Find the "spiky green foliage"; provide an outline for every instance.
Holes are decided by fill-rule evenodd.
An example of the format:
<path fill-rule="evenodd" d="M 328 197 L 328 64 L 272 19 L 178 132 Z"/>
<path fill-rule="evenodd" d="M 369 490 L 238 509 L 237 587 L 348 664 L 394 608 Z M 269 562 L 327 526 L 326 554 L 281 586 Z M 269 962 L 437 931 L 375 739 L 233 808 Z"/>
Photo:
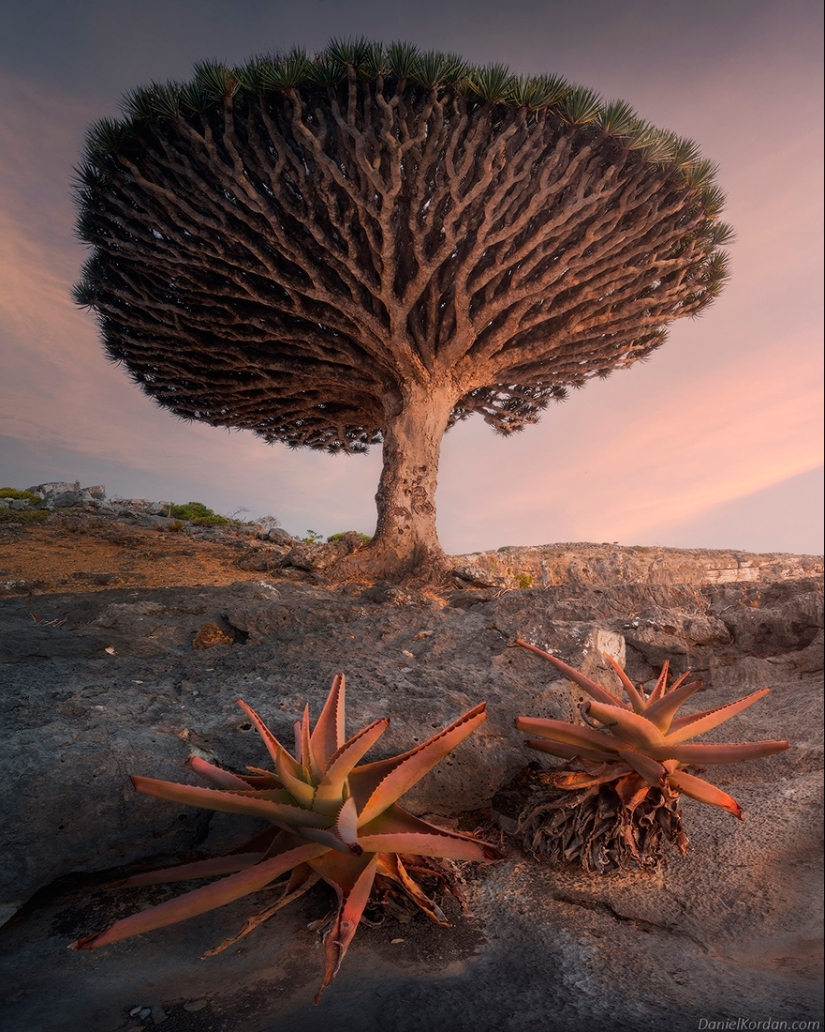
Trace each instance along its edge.
<path fill-rule="evenodd" d="M 728 764 L 772 755 L 789 748 L 785 739 L 733 744 L 694 743 L 690 740 L 721 725 L 770 693 L 765 688 L 727 705 L 680 717 L 676 711 L 703 685 L 701 681 L 688 682 L 689 670 L 668 687 L 669 666 L 666 662 L 650 695 L 633 683 L 611 656 L 604 656 L 619 677 L 628 700 L 624 701 L 558 658 L 520 639 L 516 642 L 550 662 L 591 697 L 581 708 L 587 727 L 551 719 L 518 717 L 514 725 L 520 730 L 541 737 L 528 740 L 528 747 L 574 762 L 584 768 L 552 777 L 553 788 L 567 792 L 584 792 L 581 802 L 589 810 L 585 817 L 557 798 L 531 804 L 529 816 L 523 822 L 534 846 L 544 835 L 536 825 L 537 814 L 566 810 L 577 839 L 567 852 L 589 867 L 595 854 L 621 856 L 623 843 L 637 862 L 645 862 L 645 836 L 658 818 L 660 834 L 646 844 L 648 854 L 657 852 L 663 833 L 685 851 L 687 843 L 676 806 L 680 793 L 742 817 L 741 806 L 723 790 L 686 769 L 692 765 Z M 555 833 L 563 823 L 555 813 Z M 606 820 L 605 813 L 612 808 L 613 823 Z M 582 822 L 590 828 L 590 834 L 582 834 Z M 639 828 L 642 816 L 647 826 Z"/>
<path fill-rule="evenodd" d="M 182 117 L 182 107 L 205 114 L 208 106 L 217 107 L 237 96 L 247 101 L 262 94 L 283 94 L 293 90 L 322 90 L 339 85 L 351 71 L 359 81 L 375 83 L 379 80 L 414 84 L 423 91 L 435 92 L 440 100 L 451 91 L 470 101 L 547 112 L 573 125 L 589 125 L 630 145 L 649 146 L 654 136 L 662 145 L 656 160 L 676 166 L 692 186 L 699 174 L 715 176 L 717 168 L 701 157 L 696 143 L 645 124 L 624 100 L 604 102 L 595 90 L 569 83 L 557 75 L 519 76 L 502 63 L 473 67 L 456 54 L 420 50 L 414 44 L 398 41 L 388 45 L 362 38 L 332 39 L 325 49 L 312 55 L 297 47 L 281 52 L 255 55 L 242 65 L 233 68 L 218 61 L 196 62 L 192 82 L 153 83 L 128 91 L 120 104 L 125 120 L 102 119 L 93 126 L 87 141 L 87 156 L 92 159 L 103 149 L 115 149 L 123 142 L 111 133 L 118 126 L 126 137 L 134 134 L 140 123 L 157 123 Z"/>
<path fill-rule="evenodd" d="M 437 924 L 447 924 L 443 914 L 410 874 L 411 857 L 431 857 L 481 861 L 501 858 L 496 848 L 467 835 L 437 827 L 414 816 L 399 806 L 397 800 L 486 719 L 486 703 L 475 707 L 431 738 L 402 755 L 369 763 L 359 763 L 389 726 L 389 718 L 378 719 L 347 740 L 345 733 L 345 679 L 337 674 L 317 724 L 311 729 L 308 705 L 295 728 L 295 754 L 288 753 L 251 706 L 237 700 L 260 733 L 274 766 L 274 772 L 250 766 L 250 775 L 235 775 L 194 756 L 187 762 L 191 770 L 213 787 L 203 788 L 133 776 L 135 790 L 180 804 L 263 817 L 273 826 L 224 856 L 133 877 L 119 884 L 133 886 L 228 875 L 219 881 L 117 922 L 103 932 L 79 938 L 74 949 L 93 949 L 209 911 L 258 890 L 291 871 L 278 902 L 250 920 L 241 932 L 206 955 L 218 953 L 323 878 L 336 892 L 339 905 L 325 935 L 325 971 L 316 1000 L 335 977 L 369 899 L 376 876 L 394 883 Z"/>
<path fill-rule="evenodd" d="M 165 386 L 164 363 L 158 355 L 146 362 L 138 358 L 153 336 L 167 337 L 165 312 L 192 322 L 192 328 L 177 339 L 192 342 L 206 330 L 195 298 L 187 298 L 185 264 L 168 270 L 172 280 L 161 286 L 147 268 L 126 272 L 131 251 L 147 246 L 155 249 L 155 261 L 173 244 L 180 249 L 180 220 L 198 219 L 199 207 L 196 197 L 185 201 L 183 196 L 165 218 L 162 181 L 183 180 L 205 159 L 233 169 L 230 177 L 246 176 L 257 198 L 238 182 L 232 187 L 220 167 L 200 173 L 204 216 L 212 210 L 210 191 L 218 189 L 226 212 L 219 216 L 224 249 L 230 208 L 245 223 L 254 209 L 256 223 L 263 213 L 259 205 L 276 203 L 269 218 L 291 218 L 287 210 L 279 211 L 279 191 L 294 195 L 304 189 L 282 165 L 284 154 L 275 161 L 275 179 L 258 167 L 267 154 L 272 161 L 282 146 L 305 147 L 300 131 L 293 142 L 284 134 L 292 110 L 313 122 L 312 105 L 320 112 L 331 104 L 334 117 L 317 138 L 331 157 L 334 147 L 332 134 L 337 120 L 359 125 L 375 105 L 394 115 L 401 101 L 409 108 L 408 116 L 432 118 L 435 104 L 447 124 L 469 117 L 467 132 L 481 120 L 494 131 L 489 145 L 496 148 L 495 135 L 511 136 L 520 123 L 542 122 L 547 142 L 571 132 L 571 155 L 583 146 L 596 146 L 595 133 L 620 148 L 605 158 L 622 166 L 621 150 L 640 151 L 650 166 L 682 179 L 685 189 L 695 190 L 694 241 L 707 240 L 709 255 L 730 236 L 718 218 L 724 198 L 713 182 L 717 169 L 700 155 L 695 144 L 645 124 L 623 100 L 604 103 L 594 91 L 570 84 L 554 75 L 522 77 L 499 63 L 474 69 L 456 55 L 420 50 L 410 43 L 395 42 L 389 46 L 360 38 L 331 41 L 325 50 L 311 56 L 297 47 L 281 53 L 258 55 L 235 69 L 215 61 L 197 62 L 192 82 L 153 83 L 131 90 L 122 100 L 123 119 L 100 119 L 87 133 L 85 160 L 78 170 L 79 235 L 99 249 L 73 294 L 78 304 L 98 308 L 104 319 L 104 334 L 112 357 L 126 361 L 142 388 L 187 418 L 201 418 L 219 425 L 255 426 L 237 410 L 194 395 L 193 369 L 177 372 L 178 387 Z M 561 370 L 549 379 L 529 367 L 521 358 L 523 384 L 517 387 L 513 378 L 475 387 L 456 400 L 453 420 L 477 410 L 500 431 L 509 432 L 535 420 L 536 413 L 577 379 L 599 374 L 599 369 Z M 256 402 L 258 432 L 269 438 L 326 448 L 361 450 L 383 433 L 379 414 L 369 414 L 375 425 L 368 429 L 361 414 L 350 427 L 337 420 L 334 434 L 320 433 L 320 422 L 329 421 L 337 407 L 312 393 L 310 410 L 289 420 L 260 419 L 260 402 Z M 218 303 L 216 317 L 226 319 L 233 305 L 236 314 L 223 324 L 230 339 L 237 339 L 231 325 L 245 333 L 241 311 L 249 302 L 260 309 L 264 324 L 282 304 L 274 287 L 260 296 L 259 277 L 282 276 L 256 246 L 249 252 L 245 261 L 238 254 L 237 287 L 244 287 L 236 299 Z M 642 333 L 631 341 L 619 333 L 601 362 L 624 365 L 648 353 Z M 320 310 L 301 314 L 317 332 L 319 321 L 331 347 L 344 346 L 351 329 Z M 156 309 L 155 317 L 141 317 L 142 327 L 127 328 L 137 306 L 131 301 L 132 314 L 124 321 L 125 313 L 112 294 L 126 286 L 123 276 L 141 296 L 143 310 Z M 691 310 L 699 310 L 717 295 L 727 273 L 720 271 L 702 278 L 690 295 Z M 293 283 L 283 285 L 294 291 L 302 277 L 313 273 L 284 243 L 274 245 L 288 264 L 298 262 Z M 224 392 L 237 380 L 236 393 L 259 394 L 243 385 L 255 383 L 261 373 L 243 373 L 239 370 L 222 379 Z M 147 168 L 169 148 L 178 149 L 182 163 L 173 163 L 165 177 Z M 293 343 L 295 357 L 309 370 L 316 357 L 305 332 L 303 345 Z M 375 156 L 369 159 L 383 178 L 389 171 L 379 153 L 386 143 L 369 143 Z M 420 198 L 423 209 L 415 215 L 425 236 L 431 232 L 426 223 L 436 212 L 426 214 L 427 190 Z M 138 220 L 124 231 L 116 194 L 128 195 L 128 221 Z M 341 172 L 350 192 L 366 170 Z M 318 225 L 329 247 L 342 227 Z M 372 238 L 371 219 L 383 226 L 383 217 L 376 212 L 363 224 L 368 242 Z M 219 262 L 209 258 L 207 279 L 219 276 Z M 320 216 L 309 197 L 303 198 L 308 218 Z M 155 195 L 135 207 L 136 191 Z M 333 372 L 329 352 L 323 361 L 329 375 Z M 523 399 L 515 407 L 510 404 L 515 390 Z M 361 285 L 374 293 L 369 274 Z M 357 300 L 367 310 L 373 306 L 365 297 Z M 299 314 L 293 298 L 290 320 Z M 409 135 L 411 122 L 396 131 Z M 331 387 L 340 399 L 336 374 Z M 213 333 L 221 334 L 221 323 L 215 321 Z M 276 338 L 284 334 L 286 325 L 275 331 Z M 562 260 L 569 243 L 555 257 Z M 253 251 L 258 257 L 246 268 Z M 613 308 L 619 299 L 613 287 Z M 392 190 L 399 202 L 405 195 Z M 515 208 L 506 218 L 518 218 Z M 404 151 L 415 141 L 410 135 Z M 434 240 L 423 249 L 431 252 Z M 518 278 L 519 266 L 510 271 Z M 249 225 L 254 233 L 263 228 Z M 352 253 L 354 241 L 345 248 Z"/>

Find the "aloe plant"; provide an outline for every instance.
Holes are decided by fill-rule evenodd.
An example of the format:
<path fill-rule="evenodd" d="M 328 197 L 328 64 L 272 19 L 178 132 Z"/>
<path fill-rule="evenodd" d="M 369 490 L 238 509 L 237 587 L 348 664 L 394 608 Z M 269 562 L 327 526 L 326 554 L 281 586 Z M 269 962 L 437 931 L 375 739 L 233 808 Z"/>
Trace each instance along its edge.
<path fill-rule="evenodd" d="M 788 748 L 788 741 L 776 740 L 734 744 L 696 743 L 690 740 L 717 727 L 769 694 L 769 688 L 760 690 L 730 704 L 678 717 L 676 712 L 702 685 L 702 681 L 688 681 L 689 670 L 668 687 L 669 664 L 667 660 L 650 695 L 632 681 L 610 655 L 604 655 L 619 677 L 628 701 L 620 700 L 602 686 L 549 653 L 519 639 L 515 642 L 550 662 L 591 697 L 580 708 L 587 727 L 563 721 L 525 717 L 516 717 L 515 726 L 521 731 L 540 736 L 527 742 L 528 747 L 574 762 L 579 769 L 553 773 L 546 779 L 556 791 L 522 814 L 521 826 L 531 838 L 532 844 L 566 859 L 578 858 L 585 868 L 619 866 L 627 853 L 638 863 L 655 862 L 663 835 L 685 852 L 689 841 L 682 830 L 678 802 L 680 794 L 723 809 L 742 819 L 741 806 L 719 787 L 685 769 L 692 765 L 728 764 L 772 755 Z M 551 823 L 557 840 L 563 824 L 568 835 L 550 847 L 542 824 Z M 564 792 L 580 791 L 579 812 L 563 796 Z"/>
<path fill-rule="evenodd" d="M 377 720 L 345 740 L 345 677 L 341 673 L 334 678 L 331 690 L 314 729 L 310 729 L 309 706 L 295 725 L 295 756 L 287 751 L 252 708 L 238 700 L 258 730 L 274 765 L 274 772 L 250 766 L 248 775 L 236 775 L 193 755 L 187 762 L 190 769 L 213 787 L 204 788 L 141 777 L 131 777 L 137 792 L 197 807 L 264 817 L 274 825 L 226 855 L 134 876 L 117 885 L 134 886 L 226 875 L 223 879 L 114 923 L 107 930 L 78 939 L 72 947 L 86 951 L 204 913 L 262 888 L 291 871 L 278 902 L 249 920 L 239 933 L 204 955 L 219 953 L 322 878 L 335 890 L 339 904 L 324 937 L 325 959 L 323 978 L 315 1002 L 335 977 L 369 900 L 376 877 L 393 882 L 436 923 L 447 924 L 442 912 L 410 874 L 416 856 L 475 861 L 501 859 L 498 849 L 471 836 L 442 828 L 417 818 L 399 806 L 397 800 L 486 719 L 486 702 L 477 705 L 430 739 L 399 756 L 359 765 L 360 761 L 390 725 L 388 717 Z"/>

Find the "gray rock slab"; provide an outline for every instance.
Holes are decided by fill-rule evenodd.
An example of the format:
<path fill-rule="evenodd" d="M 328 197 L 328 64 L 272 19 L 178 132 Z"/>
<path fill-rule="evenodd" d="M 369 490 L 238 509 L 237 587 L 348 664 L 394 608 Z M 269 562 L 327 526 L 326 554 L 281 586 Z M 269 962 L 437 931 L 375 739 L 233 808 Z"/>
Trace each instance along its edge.
<path fill-rule="evenodd" d="M 170 1032 L 216 1027 L 232 1032 L 320 1029 L 334 1019 L 348 1029 L 627 1029 L 697 1028 L 699 1019 L 800 1019 L 815 1013 L 819 989 L 812 967 L 821 938 L 822 647 L 816 581 L 802 579 L 771 585 L 566 584 L 501 594 L 463 592 L 447 607 L 404 591 L 379 597 L 284 581 L 204 588 L 36 596 L 36 617 L 21 598 L 0 600 L 2 754 L 0 760 L 1 917 L 17 913 L 0 932 L 0 964 L 6 976 L 5 1018 L 11 1031 L 128 1030 L 135 1006 L 163 1009 Z M 708 775 L 743 803 L 746 821 L 687 800 L 684 809 L 692 853 L 671 858 L 664 872 L 592 879 L 572 870 L 553 871 L 516 852 L 470 886 L 474 918 L 456 923 L 454 932 L 416 925 L 360 930 L 338 980 L 316 1011 L 310 1004 L 321 960 L 305 925 L 328 905 L 321 896 L 279 916 L 243 945 L 201 965 L 199 952 L 236 930 L 249 910 L 242 903 L 94 954 L 69 954 L 66 943 L 148 903 L 145 897 L 109 894 L 99 886 L 126 864 L 158 865 L 227 851 L 258 825 L 135 795 L 128 774 L 189 780 L 183 762 L 192 751 L 233 770 L 267 763 L 262 744 L 234 699 L 245 698 L 286 742 L 306 701 L 317 717 L 335 672 L 347 672 L 349 731 L 386 714 L 393 723 L 372 756 L 402 752 L 486 698 L 490 719 L 404 799 L 413 811 L 443 813 L 481 809 L 530 757 L 511 723 L 517 713 L 572 719 L 580 696 L 547 663 L 512 644 L 517 635 L 603 677 L 602 651 L 626 655 L 628 670 L 640 682 L 656 677 L 661 654 L 699 670 L 707 685 L 695 698 L 697 710 L 730 702 L 756 687 L 770 686 L 773 693 L 704 740 L 791 739 L 788 752 L 740 766 L 716 768 Z M 232 633 L 235 643 L 195 651 L 191 639 L 209 621 Z"/>
<path fill-rule="evenodd" d="M 325 914 L 333 901 L 322 887 L 270 920 L 235 948 L 201 962 L 201 953 L 237 930 L 247 916 L 266 905 L 265 893 L 184 923 L 88 954 L 66 951 L 74 937 L 170 894 L 167 887 L 120 892 L 80 886 L 58 892 L 0 930 L 1 999 L 7 1032 L 73 1032 L 77 1029 L 127 1030 L 133 1009 L 162 1009 L 173 1032 L 320 1032 L 334 1026 L 357 1032 L 422 1032 L 445 1028 L 466 1032 L 533 1032 L 537 1029 L 580 1032 L 599 1027 L 614 1032 L 686 1032 L 722 1021 L 817 1021 L 822 1010 L 821 925 L 812 902 L 821 894 L 818 831 L 808 818 L 819 793 L 812 776 L 792 780 L 769 786 L 745 779 L 734 788 L 747 807 L 747 824 L 721 812 L 687 804 L 684 811 L 693 849 L 686 857 L 672 855 L 661 871 L 601 877 L 540 865 L 514 848 L 506 861 L 478 869 L 466 888 L 470 913 L 450 912 L 453 928 L 439 929 L 420 917 L 405 925 L 388 918 L 380 928 L 360 927 L 336 980 L 316 1008 L 311 1003 L 320 978 L 321 954 L 308 924 Z"/>

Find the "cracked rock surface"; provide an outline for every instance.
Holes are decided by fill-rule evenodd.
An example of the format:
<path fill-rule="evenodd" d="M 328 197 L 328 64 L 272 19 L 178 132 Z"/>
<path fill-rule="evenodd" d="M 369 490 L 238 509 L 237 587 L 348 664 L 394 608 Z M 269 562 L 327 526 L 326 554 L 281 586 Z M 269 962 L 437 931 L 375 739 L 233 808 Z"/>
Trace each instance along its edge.
<path fill-rule="evenodd" d="M 271 578 L 226 585 L 144 589 L 124 588 L 0 598 L 3 744 L 0 899 L 7 922 L 0 932 L 3 1027 L 11 1032 L 124 1032 L 161 1025 L 168 1032 L 313 1032 L 336 1022 L 348 1030 L 612 1030 L 632 1032 L 695 1029 L 701 1020 L 815 1020 L 821 1014 L 822 588 L 809 563 L 749 563 L 758 573 L 736 579 L 679 552 L 669 581 L 662 562 L 644 576 L 627 561 L 612 581 L 587 553 L 566 581 L 523 590 L 471 589 L 440 600 L 415 593 Z M 467 888 L 470 914 L 452 913 L 453 929 L 441 929 L 420 920 L 359 929 L 336 982 L 313 1009 L 321 962 L 309 924 L 331 905 L 321 886 L 230 950 L 203 962 L 198 958 L 267 902 L 246 899 L 193 920 L 91 953 L 69 953 L 67 943 L 179 891 L 175 886 L 115 892 L 102 887 L 126 868 L 158 866 L 227 850 L 258 826 L 239 818 L 191 810 L 132 793 L 129 773 L 186 781 L 183 761 L 193 751 L 234 771 L 265 762 L 262 745 L 234 700 L 242 696 L 286 739 L 306 700 L 316 716 L 335 672 L 347 672 L 349 729 L 387 715 L 393 724 L 370 758 L 407 749 L 483 699 L 489 702 L 489 720 L 404 798 L 410 809 L 490 823 L 492 798 L 531 758 L 511 724 L 517 714 L 573 719 L 580 697 L 549 665 L 511 643 L 518 636 L 550 650 L 612 688 L 602 651 L 619 658 L 635 681 L 651 682 L 666 657 L 677 675 L 689 666 L 706 682 L 693 709 L 724 704 L 763 686 L 772 694 L 702 740 L 791 739 L 791 750 L 759 761 L 715 768 L 713 778 L 744 805 L 745 821 L 686 799 L 682 810 L 692 849 L 654 873 L 629 872 L 602 878 L 538 863 L 510 843 L 506 861 L 477 871 Z"/>

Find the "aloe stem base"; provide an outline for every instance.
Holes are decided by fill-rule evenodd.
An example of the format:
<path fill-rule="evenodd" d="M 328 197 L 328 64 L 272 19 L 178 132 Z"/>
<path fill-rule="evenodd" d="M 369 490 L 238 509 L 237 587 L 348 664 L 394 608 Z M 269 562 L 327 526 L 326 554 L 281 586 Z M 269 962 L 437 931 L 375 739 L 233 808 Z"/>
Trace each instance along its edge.
<path fill-rule="evenodd" d="M 576 863 L 589 872 L 604 874 L 626 869 L 655 869 L 663 860 L 669 843 L 683 854 L 688 850 L 688 839 L 683 829 L 679 793 L 667 787 L 663 789 L 649 787 L 636 773 L 614 780 L 577 789 L 561 787 L 566 776 L 581 769 L 565 768 L 550 772 L 527 771 L 530 791 L 519 816 L 515 834 L 524 848 L 537 857 L 560 863 Z"/>

